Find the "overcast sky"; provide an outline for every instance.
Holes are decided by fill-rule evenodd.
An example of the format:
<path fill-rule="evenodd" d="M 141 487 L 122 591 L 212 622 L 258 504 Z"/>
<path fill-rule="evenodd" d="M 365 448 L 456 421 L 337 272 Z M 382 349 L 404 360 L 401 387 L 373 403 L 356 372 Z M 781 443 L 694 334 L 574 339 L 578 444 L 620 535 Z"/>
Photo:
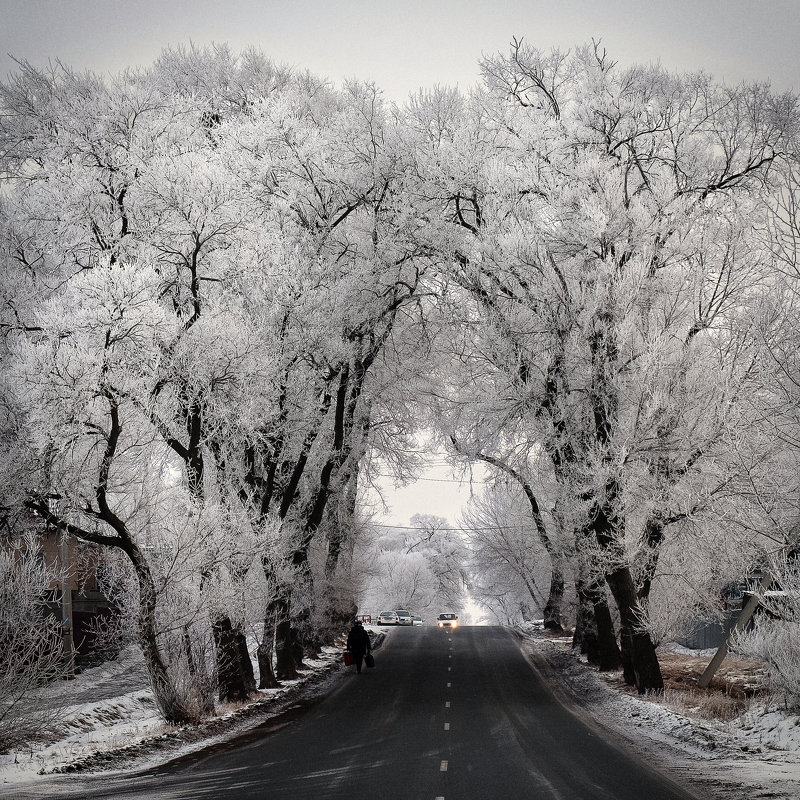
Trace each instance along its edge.
<path fill-rule="evenodd" d="M 149 65 L 164 47 L 192 41 L 199 44 L 227 42 L 236 52 L 254 44 L 278 62 L 293 64 L 338 81 L 353 76 L 374 79 L 391 99 L 404 100 L 410 91 L 436 83 L 470 86 L 477 78 L 476 62 L 482 54 L 504 49 L 512 36 L 523 36 L 539 48 L 568 47 L 601 38 L 612 58 L 626 63 L 659 61 L 670 70 L 704 70 L 731 83 L 745 79 L 770 80 L 775 88 L 800 90 L 800 0 L 507 0 L 336 0 L 6 0 L 0 0 L 0 74 L 4 79 L 15 66 L 9 55 L 40 65 L 57 58 L 76 68 L 115 72 L 129 65 Z"/>
<path fill-rule="evenodd" d="M 563 48 L 601 39 L 611 58 L 624 64 L 659 62 L 671 71 L 703 70 L 731 84 L 744 80 L 770 81 L 775 89 L 800 89 L 800 0 L 481 0 L 177 0 L 0 0 L 0 79 L 16 69 L 12 56 L 40 66 L 55 58 L 74 68 L 113 73 L 130 66 L 148 66 L 166 45 L 227 43 L 237 52 L 254 45 L 276 61 L 309 69 L 338 83 L 350 76 L 374 80 L 392 100 L 403 101 L 409 93 L 436 83 L 470 87 L 477 79 L 477 63 L 481 55 L 505 49 L 512 36 L 523 37 L 540 49 Z M 469 494 L 469 487 L 459 488 L 445 468 L 437 466 L 416 486 L 401 492 L 386 491 L 391 508 L 387 520 L 404 526 L 414 513 L 434 514 L 456 520 L 460 504 Z"/>

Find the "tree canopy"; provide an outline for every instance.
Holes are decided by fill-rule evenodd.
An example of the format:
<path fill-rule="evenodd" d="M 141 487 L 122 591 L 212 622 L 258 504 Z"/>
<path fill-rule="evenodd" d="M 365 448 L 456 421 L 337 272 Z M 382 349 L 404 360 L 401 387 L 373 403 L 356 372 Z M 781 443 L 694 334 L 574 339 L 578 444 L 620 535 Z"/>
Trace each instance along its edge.
<path fill-rule="evenodd" d="M 759 84 L 722 87 L 703 74 L 674 75 L 660 67 L 621 67 L 596 44 L 547 54 L 516 38 L 507 52 L 483 58 L 481 84 L 467 93 L 441 86 L 421 91 L 401 107 L 388 105 L 375 85 L 354 81 L 338 88 L 307 73 L 280 68 L 255 50 L 236 56 L 226 48 L 166 50 L 152 68 L 104 79 L 57 64 L 43 71 L 24 62 L 0 89 L 0 223 L 3 506 L 9 516 L 25 508 L 78 537 L 124 554 L 138 587 L 138 633 L 164 717 L 181 722 L 209 709 L 209 674 L 216 673 L 222 698 L 244 697 L 256 686 L 247 639 L 257 639 L 260 686 L 294 675 L 299 644 L 311 650 L 344 624 L 375 586 L 396 606 L 484 599 L 503 622 L 542 612 L 551 627 L 570 626 L 564 597 L 573 595 L 579 631 L 595 630 L 605 666 L 621 662 L 640 692 L 662 688 L 655 646 L 694 614 L 709 613 L 722 586 L 771 558 L 779 566 L 797 543 L 797 97 Z M 413 542 L 372 529 L 359 504 L 373 464 L 389 465 L 400 476 L 414 472 L 407 445 L 421 430 L 432 432 L 457 467 L 481 462 L 496 484 L 464 518 L 465 537 L 440 520 L 416 518 Z"/>

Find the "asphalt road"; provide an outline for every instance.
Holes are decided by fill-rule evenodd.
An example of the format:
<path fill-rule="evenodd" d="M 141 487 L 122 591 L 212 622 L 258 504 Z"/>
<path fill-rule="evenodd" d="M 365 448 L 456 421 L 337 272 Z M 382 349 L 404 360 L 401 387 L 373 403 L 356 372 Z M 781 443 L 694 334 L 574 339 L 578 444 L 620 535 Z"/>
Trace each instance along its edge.
<path fill-rule="evenodd" d="M 98 784 L 85 797 L 213 800 L 324 800 L 361 798 L 404 800 L 691 800 L 691 796 L 618 748 L 560 704 L 521 653 L 512 635 L 502 628 L 464 627 L 452 632 L 423 627 L 393 629 L 386 645 L 376 653 L 376 669 L 347 675 L 331 695 L 276 730 L 260 732 L 192 760 L 129 781 Z"/>

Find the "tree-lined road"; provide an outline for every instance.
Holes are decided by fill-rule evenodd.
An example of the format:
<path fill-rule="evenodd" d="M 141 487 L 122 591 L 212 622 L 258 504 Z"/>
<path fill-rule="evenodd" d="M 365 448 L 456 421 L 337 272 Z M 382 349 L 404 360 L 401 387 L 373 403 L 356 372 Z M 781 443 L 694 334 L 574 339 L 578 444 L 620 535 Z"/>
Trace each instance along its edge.
<path fill-rule="evenodd" d="M 325 700 L 280 729 L 230 744 L 227 748 L 123 782 L 93 779 L 83 788 L 83 798 L 234 798 L 312 800 L 364 797 L 398 800 L 490 800 L 496 798 L 550 800 L 689 800 L 691 796 L 607 742 L 557 702 L 520 651 L 512 635 L 502 628 L 464 627 L 450 633 L 430 627 L 393 629 L 386 645 L 376 653 L 377 669 L 346 675 L 342 684 Z"/>

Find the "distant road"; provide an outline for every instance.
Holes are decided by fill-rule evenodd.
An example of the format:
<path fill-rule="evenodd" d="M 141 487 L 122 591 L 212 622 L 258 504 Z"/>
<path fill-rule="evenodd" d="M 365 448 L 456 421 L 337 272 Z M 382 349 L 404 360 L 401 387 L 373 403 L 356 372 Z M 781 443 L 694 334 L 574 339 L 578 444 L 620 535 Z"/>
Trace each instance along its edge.
<path fill-rule="evenodd" d="M 465 627 L 449 632 L 425 626 L 392 630 L 386 645 L 376 653 L 377 668 L 346 676 L 330 696 L 276 731 L 250 735 L 188 761 L 125 781 L 99 777 L 86 780 L 81 797 L 180 800 L 329 800 L 536 800 L 692 800 L 692 796 L 608 742 L 558 703 L 521 653 L 512 635 L 502 628 Z"/>

